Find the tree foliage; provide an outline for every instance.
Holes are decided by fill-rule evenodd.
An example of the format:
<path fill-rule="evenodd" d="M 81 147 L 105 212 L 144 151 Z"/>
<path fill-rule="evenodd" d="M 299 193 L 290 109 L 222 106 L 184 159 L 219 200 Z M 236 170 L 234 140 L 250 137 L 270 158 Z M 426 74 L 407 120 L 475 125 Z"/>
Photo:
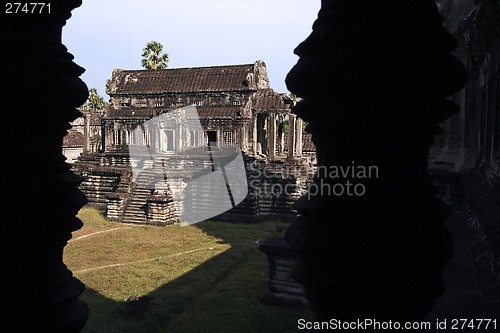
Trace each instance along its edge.
<path fill-rule="evenodd" d="M 89 96 L 86 102 L 81 108 L 82 110 L 89 111 L 96 111 L 105 109 L 107 107 L 108 103 L 104 101 L 104 98 L 98 94 L 98 92 L 96 88 L 90 88 L 89 91 Z"/>
<path fill-rule="evenodd" d="M 150 41 L 143 50 L 141 64 L 144 68 L 149 69 L 166 69 L 168 64 L 169 58 L 168 54 L 163 52 L 163 45 L 156 41 Z"/>

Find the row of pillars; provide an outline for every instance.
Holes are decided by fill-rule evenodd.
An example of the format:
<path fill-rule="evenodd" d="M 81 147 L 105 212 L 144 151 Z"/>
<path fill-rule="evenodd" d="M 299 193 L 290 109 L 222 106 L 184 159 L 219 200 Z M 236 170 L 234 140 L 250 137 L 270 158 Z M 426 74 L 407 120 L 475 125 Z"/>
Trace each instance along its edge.
<path fill-rule="evenodd" d="M 124 127 L 116 126 L 109 132 L 104 124 L 102 124 L 101 129 L 101 148 L 103 152 L 112 145 L 129 144 L 134 142 L 133 134 L 133 130 Z M 91 135 L 90 113 L 84 113 L 84 153 L 88 153 L 92 152 L 91 143 L 90 139 Z M 149 145 L 151 141 L 151 133 L 146 128 L 143 134 L 142 141 L 147 145 Z"/>
<path fill-rule="evenodd" d="M 303 132 L 303 120 L 292 113 L 288 115 L 289 123 L 289 131 L 287 149 L 287 158 L 291 159 L 302 156 Z M 268 155 L 270 159 L 274 159 L 277 157 L 277 153 L 282 154 L 284 150 L 284 132 L 278 134 L 276 122 L 276 113 L 269 113 L 267 120 L 268 125 L 267 127 L 268 131 L 267 140 Z M 90 139 L 91 132 L 90 127 L 90 114 L 85 112 L 84 119 L 84 152 L 91 152 Z M 257 120 L 255 117 L 254 134 L 254 152 L 257 152 Z M 120 141 L 124 143 L 127 141 L 125 137 L 125 130 L 119 131 L 115 130 L 115 138 L 114 142 L 119 142 L 119 140 L 116 136 L 121 132 L 122 137 Z M 103 145 L 102 149 L 105 149 L 104 144 L 112 139 L 109 135 L 111 133 L 102 133 L 103 139 Z M 243 151 L 246 149 L 245 140 L 245 131 L 243 127 L 240 134 L 242 138 L 241 141 Z M 144 139 L 147 143 L 150 139 L 146 130 Z M 280 141 L 280 149 L 278 149 L 278 138 Z"/>
<path fill-rule="evenodd" d="M 303 130 L 303 120 L 299 118 L 294 114 L 288 114 L 289 124 L 289 132 L 287 150 L 287 158 L 292 159 L 297 156 L 299 157 L 302 156 Z M 268 141 L 268 154 L 270 159 L 275 159 L 277 150 L 277 140 L 278 136 L 276 122 L 276 113 L 270 113 L 268 119 L 269 128 Z M 284 138 L 282 137 L 285 133 L 281 133 L 279 139 L 282 141 L 281 146 L 283 150 L 283 144 Z"/>

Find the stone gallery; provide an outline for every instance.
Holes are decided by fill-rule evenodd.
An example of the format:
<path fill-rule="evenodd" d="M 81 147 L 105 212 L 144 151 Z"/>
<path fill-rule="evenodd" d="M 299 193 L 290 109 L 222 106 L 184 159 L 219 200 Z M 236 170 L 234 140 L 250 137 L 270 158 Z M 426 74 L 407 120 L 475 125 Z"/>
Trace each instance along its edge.
<path fill-rule="evenodd" d="M 314 172 L 315 150 L 309 135 L 303 132 L 304 122 L 290 111 L 295 101 L 286 94 L 274 92 L 270 86 L 265 63 L 258 60 L 252 64 L 189 68 L 179 68 L 155 70 L 114 70 L 105 90 L 110 97 L 110 104 L 97 123 L 95 113 L 87 112 L 85 118 L 83 152 L 74 165 L 74 170 L 86 178 L 81 187 L 92 205 L 107 212 L 108 218 L 134 223 L 163 225 L 177 222 L 179 215 L 188 207 L 184 197 L 176 194 L 184 192 L 188 182 L 215 169 L 213 156 L 220 157 L 229 151 L 241 151 L 245 172 L 248 178 L 245 188 L 249 193 L 236 202 L 230 194 L 232 209 L 216 216 L 220 219 L 251 221 L 270 216 L 290 219 L 294 215 L 290 205 L 306 190 Z M 195 189 L 202 199 L 191 203 L 199 210 L 205 210 L 207 217 L 213 206 L 211 199 L 225 194 L 206 184 Z M 100 132 L 100 142 L 97 146 L 90 134 Z M 170 171 L 166 178 L 160 180 L 167 166 Z"/>

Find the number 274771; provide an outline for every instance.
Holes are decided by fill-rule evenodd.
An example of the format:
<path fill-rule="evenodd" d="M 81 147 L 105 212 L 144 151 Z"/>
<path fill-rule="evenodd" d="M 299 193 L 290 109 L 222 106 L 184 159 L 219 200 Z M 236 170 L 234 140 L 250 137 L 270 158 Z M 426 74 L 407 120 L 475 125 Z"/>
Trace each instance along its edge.
<path fill-rule="evenodd" d="M 44 13 L 49 14 L 51 13 L 51 3 L 21 2 L 9 2 L 5 4 L 5 14 L 40 14 Z"/>

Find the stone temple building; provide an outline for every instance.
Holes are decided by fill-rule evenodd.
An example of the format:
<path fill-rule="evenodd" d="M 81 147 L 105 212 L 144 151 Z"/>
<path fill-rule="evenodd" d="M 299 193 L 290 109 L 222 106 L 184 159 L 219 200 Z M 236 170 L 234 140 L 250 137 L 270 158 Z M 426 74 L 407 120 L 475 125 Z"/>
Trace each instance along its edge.
<path fill-rule="evenodd" d="M 257 61 L 251 64 L 154 70 L 114 70 L 105 90 L 110 97 L 110 103 L 100 121 L 101 140 L 99 149 L 85 136 L 84 151 L 72 168 L 86 179 L 80 186 L 87 196 L 91 205 L 106 211 L 108 217 L 126 222 L 164 225 L 175 222 L 179 212 L 184 210 L 183 205 L 172 205 L 172 195 L 185 189 L 187 183 L 203 170 L 210 170 L 214 165 L 199 157 L 207 153 L 206 148 L 210 146 L 210 153 L 218 154 L 226 148 L 236 147 L 241 150 L 248 179 L 248 194 L 242 202 L 229 211 L 217 217 L 221 219 L 253 220 L 264 218 L 271 214 L 275 217 L 292 217 L 291 204 L 305 191 L 314 171 L 315 149 L 308 134 L 303 131 L 304 125 L 301 119 L 290 112 L 294 102 L 287 94 L 275 92 L 271 89 L 264 61 Z M 177 170 L 166 185 L 155 180 L 154 174 L 162 174 L 160 169 L 166 165 Z M 198 119 L 182 119 L 174 113 L 187 108 L 195 109 Z M 96 131 L 96 119 L 88 115 L 84 126 L 89 134 Z M 142 151 L 149 153 L 149 161 L 138 161 L 135 155 L 131 156 L 130 151 Z M 206 192 L 208 196 L 217 196 L 212 187 L 196 190 Z M 135 178 L 133 170 L 140 164 L 142 174 Z M 161 156 L 163 163 L 155 162 L 151 155 Z M 191 126 L 194 120 L 202 126 Z M 196 208 L 203 206 L 197 201 Z"/>

